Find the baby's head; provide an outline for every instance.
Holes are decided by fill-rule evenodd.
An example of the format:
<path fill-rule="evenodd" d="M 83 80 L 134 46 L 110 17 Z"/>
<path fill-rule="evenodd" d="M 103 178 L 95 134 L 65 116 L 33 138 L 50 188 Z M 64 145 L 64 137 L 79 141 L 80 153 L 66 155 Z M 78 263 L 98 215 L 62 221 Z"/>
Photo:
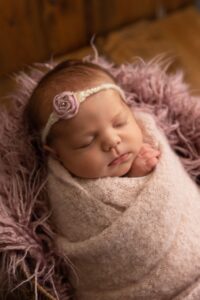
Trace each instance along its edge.
<path fill-rule="evenodd" d="M 142 141 L 142 133 L 129 106 L 127 105 L 123 91 L 116 85 L 115 80 L 107 71 L 97 65 L 80 61 L 67 61 L 58 65 L 45 76 L 41 80 L 33 92 L 27 107 L 28 117 L 32 126 L 37 132 L 41 134 L 41 139 L 47 154 L 58 160 L 72 175 L 84 178 L 94 178 L 120 176 L 125 175 L 131 167 L 133 162 L 141 147 Z"/>

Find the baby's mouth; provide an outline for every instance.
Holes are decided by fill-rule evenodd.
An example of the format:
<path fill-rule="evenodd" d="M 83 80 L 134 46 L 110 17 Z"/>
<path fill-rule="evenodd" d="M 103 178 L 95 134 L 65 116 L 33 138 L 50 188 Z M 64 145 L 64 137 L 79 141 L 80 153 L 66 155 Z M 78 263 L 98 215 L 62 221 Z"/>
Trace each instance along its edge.
<path fill-rule="evenodd" d="M 126 152 L 126 153 L 120 155 L 109 163 L 108 166 L 114 166 L 122 163 L 127 161 L 128 160 L 130 156 L 130 152 Z"/>

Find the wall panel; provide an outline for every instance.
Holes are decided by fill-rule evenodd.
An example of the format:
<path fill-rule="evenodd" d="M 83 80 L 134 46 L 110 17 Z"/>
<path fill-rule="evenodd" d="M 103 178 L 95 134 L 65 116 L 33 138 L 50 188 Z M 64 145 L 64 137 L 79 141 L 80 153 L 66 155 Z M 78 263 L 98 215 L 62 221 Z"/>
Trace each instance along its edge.
<path fill-rule="evenodd" d="M 0 39 L 1 43 L 0 52 L 0 75 L 14 71 L 32 62 L 48 60 L 52 56 L 61 55 L 72 51 L 88 44 L 94 34 L 99 34 L 106 33 L 114 29 L 119 29 L 120 26 L 128 24 L 142 18 L 152 17 L 158 15 L 162 15 L 162 6 L 166 11 L 175 9 L 192 1 L 193 0 L 96 0 L 7 0 L 5 1 L 0 1 Z"/>
<path fill-rule="evenodd" d="M 67 52 L 82 46 L 87 43 L 86 37 L 85 16 L 85 4 L 83 0 L 53 0 L 55 1 L 39 0 L 42 2 L 41 9 L 41 17 L 42 19 L 45 38 L 48 45 L 49 52 L 52 54 L 63 54 Z"/>
<path fill-rule="evenodd" d="M 42 36 L 40 18 L 38 10 L 37 1 L 33 0 L 26 1 L 26 0 L 9 0 L 5 1 L 0 1 L 0 39 L 1 43 L 0 52 L 0 74 L 11 71 L 16 70 L 18 66 L 21 66 L 25 64 L 30 63 L 38 59 L 43 59 L 48 56 L 48 51 L 46 43 Z"/>
<path fill-rule="evenodd" d="M 92 16 L 90 17 L 90 24 L 88 20 L 88 31 L 90 35 L 97 33 L 105 33 L 116 28 L 119 28 L 120 25 L 124 25 L 142 18 L 161 16 L 166 13 L 184 5 L 188 4 L 193 2 L 190 0 L 133 0 L 84 0 L 87 4 L 86 8 L 88 12 L 88 16 Z"/>

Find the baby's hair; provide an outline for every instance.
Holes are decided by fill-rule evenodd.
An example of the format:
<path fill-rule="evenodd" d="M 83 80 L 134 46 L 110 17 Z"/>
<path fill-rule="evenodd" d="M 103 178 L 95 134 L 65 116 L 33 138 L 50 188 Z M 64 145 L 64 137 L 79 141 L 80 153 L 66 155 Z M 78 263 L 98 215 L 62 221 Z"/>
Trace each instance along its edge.
<path fill-rule="evenodd" d="M 68 60 L 60 63 L 51 70 L 45 75 L 44 75 L 35 88 L 29 100 L 26 108 L 26 112 L 31 131 L 35 132 L 39 134 L 46 123 L 49 116 L 52 111 L 53 103 L 53 98 L 58 94 L 64 91 L 76 91 L 85 89 L 91 87 L 96 81 L 104 79 L 115 83 L 114 77 L 105 69 L 98 65 L 88 62 L 84 62 L 81 60 Z"/>

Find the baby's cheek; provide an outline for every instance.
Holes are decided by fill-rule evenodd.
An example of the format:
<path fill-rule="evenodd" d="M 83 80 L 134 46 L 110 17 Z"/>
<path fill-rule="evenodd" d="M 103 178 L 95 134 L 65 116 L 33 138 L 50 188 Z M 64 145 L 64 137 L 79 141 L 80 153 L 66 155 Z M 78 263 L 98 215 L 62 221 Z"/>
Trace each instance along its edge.
<path fill-rule="evenodd" d="M 91 151 L 89 152 L 88 150 L 88 153 L 82 157 L 82 165 L 83 163 L 86 168 L 94 169 L 95 170 L 97 168 L 101 167 L 102 162 L 102 158 L 100 157 L 103 156 L 99 154 L 98 151 Z"/>
<path fill-rule="evenodd" d="M 105 174 L 104 173 L 106 164 L 104 164 L 100 156 L 94 153 L 88 157 L 83 160 L 85 161 L 82 161 L 81 169 L 83 174 L 84 174 L 84 177 L 89 178 L 96 178 L 100 177 Z"/>
<path fill-rule="evenodd" d="M 130 136 L 132 141 L 131 141 L 134 146 L 136 153 L 139 151 L 143 143 L 143 134 L 141 129 L 136 122 L 133 127 L 132 125 L 129 129 Z"/>
<path fill-rule="evenodd" d="M 140 152 L 142 148 L 143 143 L 143 139 L 140 137 L 142 136 L 138 136 L 134 143 L 134 154 L 137 156 Z"/>

